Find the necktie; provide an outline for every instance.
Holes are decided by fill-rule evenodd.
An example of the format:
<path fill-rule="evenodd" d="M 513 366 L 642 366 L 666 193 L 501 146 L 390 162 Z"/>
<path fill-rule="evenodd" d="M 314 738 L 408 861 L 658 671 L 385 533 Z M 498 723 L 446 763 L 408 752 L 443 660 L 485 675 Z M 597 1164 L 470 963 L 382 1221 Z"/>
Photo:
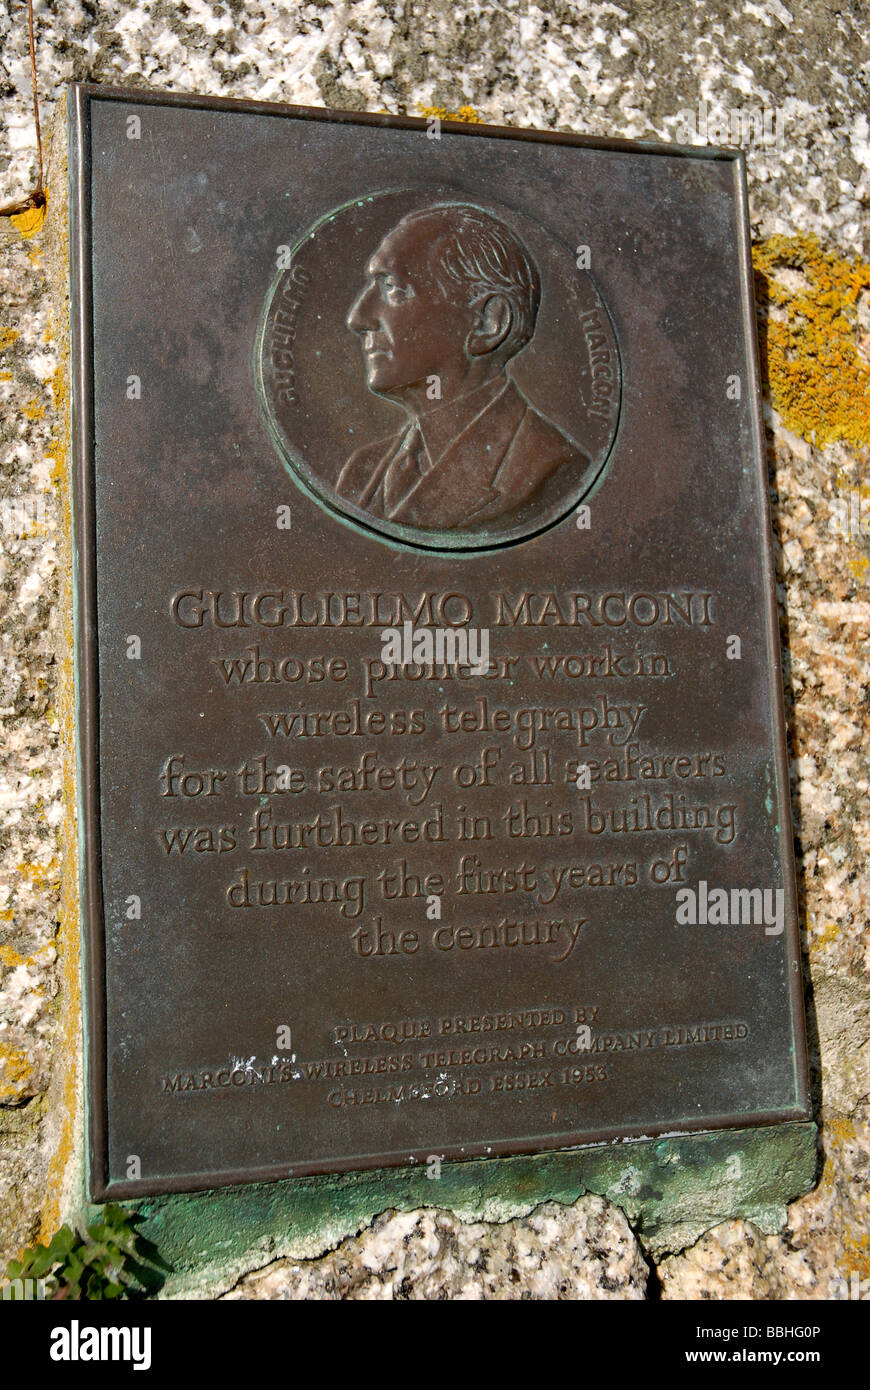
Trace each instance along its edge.
<path fill-rule="evenodd" d="M 391 516 L 424 472 L 425 448 L 420 430 L 415 424 L 408 432 L 398 453 L 388 467 L 384 479 L 384 496 L 386 516 Z"/>

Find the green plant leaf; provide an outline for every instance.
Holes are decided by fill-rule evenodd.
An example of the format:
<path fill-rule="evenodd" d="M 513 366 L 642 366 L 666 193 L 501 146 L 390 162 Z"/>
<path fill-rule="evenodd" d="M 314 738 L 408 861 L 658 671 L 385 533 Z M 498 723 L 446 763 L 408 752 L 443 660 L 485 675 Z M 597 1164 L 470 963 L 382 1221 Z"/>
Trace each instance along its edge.
<path fill-rule="evenodd" d="M 153 1243 L 140 1235 L 136 1228 L 143 1218 L 137 1212 L 129 1212 L 116 1204 L 106 1204 L 99 1218 L 88 1226 L 84 1235 L 65 1225 L 56 1232 L 48 1245 L 38 1245 L 25 1252 L 21 1259 L 9 1262 L 5 1276 L 8 1280 L 31 1277 L 51 1279 L 54 1290 L 52 1298 L 97 1300 L 146 1297 L 160 1289 L 171 1267 L 160 1255 Z"/>

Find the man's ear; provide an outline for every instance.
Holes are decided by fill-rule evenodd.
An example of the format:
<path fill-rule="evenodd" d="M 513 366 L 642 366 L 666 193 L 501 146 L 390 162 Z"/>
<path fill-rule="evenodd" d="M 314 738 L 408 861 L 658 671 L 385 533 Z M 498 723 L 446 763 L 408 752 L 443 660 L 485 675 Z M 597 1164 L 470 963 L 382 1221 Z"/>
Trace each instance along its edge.
<path fill-rule="evenodd" d="M 467 340 L 467 350 L 471 356 L 481 356 L 495 350 L 503 344 L 510 332 L 513 322 L 514 310 L 507 295 L 497 293 L 489 296 L 478 306 L 476 322 Z"/>

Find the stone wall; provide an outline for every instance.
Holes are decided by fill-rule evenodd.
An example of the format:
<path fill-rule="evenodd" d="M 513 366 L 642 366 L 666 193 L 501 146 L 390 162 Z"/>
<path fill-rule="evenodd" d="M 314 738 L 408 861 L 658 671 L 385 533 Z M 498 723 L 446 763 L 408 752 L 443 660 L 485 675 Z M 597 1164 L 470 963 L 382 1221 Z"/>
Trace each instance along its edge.
<path fill-rule="evenodd" d="M 418 115 L 424 113 L 593 134 L 746 145 L 762 339 L 766 347 L 766 403 L 814 1090 L 822 1146 L 816 1190 L 790 1207 L 785 1228 L 767 1236 L 746 1220 L 722 1223 L 685 1250 L 652 1249 L 616 1203 L 591 1194 L 502 1222 L 471 1221 L 437 1209 L 383 1215 L 332 1251 L 299 1260 L 275 1260 L 264 1243 L 261 1269 L 242 1275 L 228 1296 L 236 1298 L 545 1298 L 823 1298 L 842 1296 L 846 1281 L 870 1278 L 870 1136 L 870 999 L 867 916 L 870 569 L 870 150 L 866 74 L 870 48 L 861 0 L 773 0 L 695 3 L 659 0 L 582 5 L 549 0 L 306 3 L 247 0 L 106 0 L 97 7 L 59 1 L 36 5 L 38 75 L 45 126 L 70 79 Z M 47 212 L 0 222 L 0 392 L 3 402 L 0 480 L 3 767 L 0 776 L 0 1259 L 50 1234 L 59 1220 L 61 1157 L 75 1097 L 63 1092 L 76 1039 L 62 1024 L 76 1013 L 75 972 L 64 957 L 60 873 L 65 812 L 59 676 L 69 657 L 68 622 L 59 601 L 57 489 L 63 464 L 64 376 L 58 324 L 51 322 L 45 261 L 59 196 Z M 35 169 L 25 6 L 12 0 L 0 18 L 3 52 L 0 200 L 12 199 L 32 185 Z"/>

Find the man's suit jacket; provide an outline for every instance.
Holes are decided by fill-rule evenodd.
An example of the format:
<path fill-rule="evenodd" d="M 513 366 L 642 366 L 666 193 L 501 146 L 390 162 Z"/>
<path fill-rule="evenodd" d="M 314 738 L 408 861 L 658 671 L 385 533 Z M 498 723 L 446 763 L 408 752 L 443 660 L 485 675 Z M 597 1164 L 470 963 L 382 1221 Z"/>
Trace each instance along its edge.
<path fill-rule="evenodd" d="M 478 416 L 459 432 L 433 466 L 422 475 L 388 515 L 384 502 L 383 479 L 407 432 L 407 426 L 388 437 L 357 449 L 345 463 L 336 485 L 337 494 L 374 515 L 409 526 L 438 529 L 453 529 L 494 520 L 521 507 L 560 466 L 583 456 L 565 435 L 531 406 L 512 382 L 506 380 L 504 387 Z"/>

